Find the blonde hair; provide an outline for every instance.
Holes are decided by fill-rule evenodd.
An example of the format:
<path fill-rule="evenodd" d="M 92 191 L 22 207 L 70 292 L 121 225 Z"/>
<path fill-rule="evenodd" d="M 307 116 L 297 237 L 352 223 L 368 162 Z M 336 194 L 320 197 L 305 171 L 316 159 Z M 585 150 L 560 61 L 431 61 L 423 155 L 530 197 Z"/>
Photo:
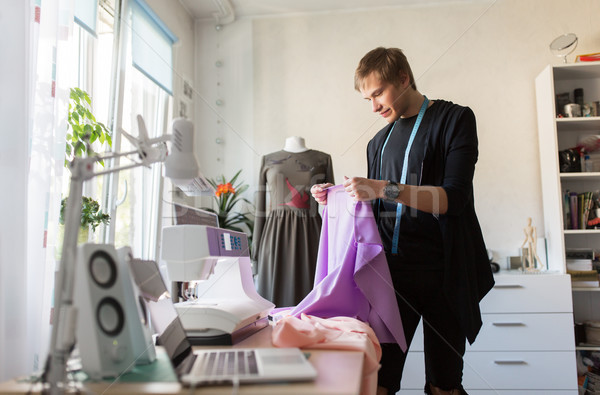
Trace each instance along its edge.
<path fill-rule="evenodd" d="M 381 81 L 393 84 L 395 87 L 401 83 L 403 75 L 408 75 L 412 88 L 416 90 L 416 83 L 414 79 L 413 74 L 407 59 L 402 50 L 395 48 L 389 48 L 379 47 L 370 51 L 361 59 L 355 72 L 354 83 L 355 88 L 358 92 L 362 86 L 363 80 L 373 72 L 377 74 Z"/>

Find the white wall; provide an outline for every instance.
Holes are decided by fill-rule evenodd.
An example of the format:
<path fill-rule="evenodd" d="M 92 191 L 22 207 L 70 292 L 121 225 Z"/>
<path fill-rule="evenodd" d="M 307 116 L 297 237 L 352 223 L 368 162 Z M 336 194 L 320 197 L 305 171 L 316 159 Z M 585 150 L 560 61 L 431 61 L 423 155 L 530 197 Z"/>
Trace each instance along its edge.
<path fill-rule="evenodd" d="M 220 81 L 237 81 L 236 85 L 221 90 L 220 96 L 226 104 L 225 122 L 236 126 L 222 147 L 210 141 L 199 149 L 203 168 L 209 177 L 225 172 L 230 175 L 237 169 L 244 168 L 245 179 L 255 186 L 261 155 L 280 149 L 286 136 L 304 136 L 309 146 L 332 154 L 337 183 L 347 176 L 366 174 L 366 143 L 384 124 L 353 88 L 353 73 L 360 58 L 369 50 L 378 46 L 402 47 L 411 62 L 419 90 L 432 99 L 442 98 L 472 107 L 478 119 L 480 156 L 475 175 L 476 206 L 488 248 L 494 250 L 496 259 L 515 253 L 522 242 L 527 217 L 532 217 L 540 235 L 544 232 L 535 105 L 534 78 L 547 65 L 562 62 L 550 53 L 548 45 L 556 36 L 573 31 L 580 38 L 576 53 L 597 52 L 600 48 L 600 3 L 596 0 L 497 0 L 493 1 L 466 1 L 440 5 L 266 17 L 243 18 L 223 27 L 231 46 L 219 48 L 213 21 L 197 21 L 196 79 L 209 85 L 199 91 L 210 105 L 217 99 L 214 87 L 215 78 L 214 63 L 218 58 L 230 56 L 237 63 L 220 72 Z M 198 133 L 214 133 L 214 111 L 198 102 L 196 108 Z M 232 143 L 237 138 L 243 142 Z"/>
<path fill-rule="evenodd" d="M 223 175 L 228 179 L 243 167 L 243 179 L 250 182 L 254 177 L 254 160 L 260 153 L 254 148 L 253 125 L 254 110 L 253 105 L 254 90 L 253 67 L 253 20 L 243 19 L 229 25 L 224 25 L 217 30 L 214 23 L 198 23 L 196 27 L 196 63 L 197 97 L 196 106 L 197 126 L 197 144 L 202 170 L 205 175 L 212 178 Z"/>

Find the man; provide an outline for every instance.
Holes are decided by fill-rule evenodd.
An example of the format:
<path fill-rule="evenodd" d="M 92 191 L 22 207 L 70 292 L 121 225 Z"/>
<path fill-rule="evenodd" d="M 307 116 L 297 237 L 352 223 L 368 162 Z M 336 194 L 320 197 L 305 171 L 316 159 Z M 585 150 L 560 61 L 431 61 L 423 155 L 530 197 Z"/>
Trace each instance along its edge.
<path fill-rule="evenodd" d="M 355 88 L 389 124 L 377 133 L 367 147 L 368 178 L 354 177 L 343 180 L 345 189 L 356 201 L 371 201 L 393 280 L 406 338 L 409 346 L 419 321 L 423 318 L 426 380 L 425 392 L 429 394 L 465 394 L 462 384 L 463 359 L 466 339 L 473 343 L 482 324 L 479 303 L 494 282 L 483 238 L 474 208 L 472 179 L 478 154 L 475 116 L 471 110 L 444 100 L 430 101 L 418 91 L 409 63 L 400 49 L 379 47 L 369 52 L 361 59 L 355 73 Z M 397 344 L 382 344 L 383 352 L 379 374 L 378 394 L 392 394 L 398 391 L 406 356 Z M 326 204 L 328 183 L 311 187 L 312 196 L 321 204 Z"/>

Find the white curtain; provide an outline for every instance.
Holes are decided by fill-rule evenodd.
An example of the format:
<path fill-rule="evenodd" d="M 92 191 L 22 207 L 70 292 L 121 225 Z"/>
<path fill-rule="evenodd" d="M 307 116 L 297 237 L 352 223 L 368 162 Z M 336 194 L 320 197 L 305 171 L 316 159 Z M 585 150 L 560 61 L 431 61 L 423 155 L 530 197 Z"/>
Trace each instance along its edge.
<path fill-rule="evenodd" d="M 16 206 L 12 223 L 16 232 L 3 225 L 0 241 L 0 277 L 1 299 L 0 318 L 2 325 L 0 336 L 0 378 L 4 379 L 32 372 L 43 368 L 49 344 L 51 311 L 55 268 L 55 243 L 63 170 L 69 87 L 67 82 L 75 60 L 68 49 L 73 25 L 73 0 L 25 0 L 26 7 L 10 0 L 0 0 L 4 12 L 7 6 L 25 14 L 20 26 L 25 30 L 23 44 L 25 60 L 23 65 L 25 72 L 18 91 L 25 93 L 24 104 L 19 114 L 25 118 L 20 129 L 3 131 L 19 136 L 16 143 L 19 151 L 15 153 L 14 169 L 5 169 L 4 156 L 2 156 L 2 185 L 8 185 Z M 3 204 L 5 211 L 11 211 L 9 218 L 13 215 L 11 205 Z M 2 35 L 12 37 L 3 25 Z M 12 57 L 3 54 L 3 64 Z M 23 149 L 23 136 L 27 139 Z M 11 178 L 18 178 L 14 185 Z M 5 76 L 6 70 L 0 70 Z"/>
<path fill-rule="evenodd" d="M 29 16 L 29 1 L 0 0 L 0 5 L 3 15 L 0 25 L 0 47 L 2 51 L 2 60 L 0 66 L 0 115 L 2 143 L 0 145 L 0 181 L 3 186 L 0 201 L 2 208 L 2 221 L 0 221 L 0 381 L 27 372 L 23 351 L 27 344 L 24 313 L 26 305 L 24 296 L 27 290 L 26 273 L 26 223 L 26 201 L 28 158 L 28 74 Z"/>

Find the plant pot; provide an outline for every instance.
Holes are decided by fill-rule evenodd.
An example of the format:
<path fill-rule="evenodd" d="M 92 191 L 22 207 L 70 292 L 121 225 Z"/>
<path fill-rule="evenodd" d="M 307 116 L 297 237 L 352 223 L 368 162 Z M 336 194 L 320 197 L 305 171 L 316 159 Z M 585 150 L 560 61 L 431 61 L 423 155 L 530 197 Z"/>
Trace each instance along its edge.
<path fill-rule="evenodd" d="M 62 251 L 64 239 L 64 225 L 59 225 L 56 240 L 56 252 L 55 254 L 56 260 L 60 260 L 61 258 Z M 80 227 L 78 234 L 78 244 L 83 244 L 89 241 L 90 231 L 89 227 Z"/>

